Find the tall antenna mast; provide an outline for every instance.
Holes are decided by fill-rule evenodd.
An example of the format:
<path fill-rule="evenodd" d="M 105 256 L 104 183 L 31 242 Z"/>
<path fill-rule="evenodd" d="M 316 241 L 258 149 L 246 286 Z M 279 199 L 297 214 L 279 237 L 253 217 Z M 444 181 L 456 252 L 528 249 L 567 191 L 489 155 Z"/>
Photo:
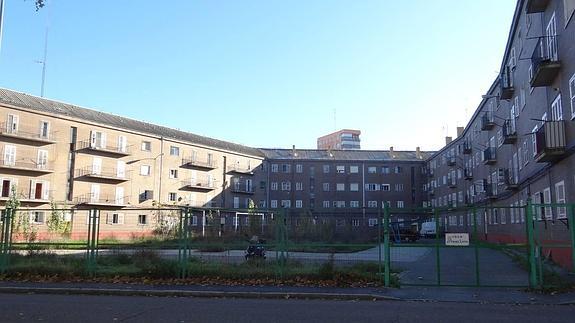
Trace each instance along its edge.
<path fill-rule="evenodd" d="M 338 130 L 337 129 L 336 116 L 336 109 L 333 109 L 334 125 L 334 131 Z"/>
<path fill-rule="evenodd" d="M 0 0 L 0 49 L 1 51 L 2 35 L 3 26 L 4 6 L 4 0 Z"/>
<path fill-rule="evenodd" d="M 46 68 L 47 55 L 48 41 L 48 34 L 49 28 L 50 27 L 46 26 L 44 44 L 44 54 L 42 62 L 42 72 L 41 91 L 41 97 L 44 97 L 45 82 Z"/>

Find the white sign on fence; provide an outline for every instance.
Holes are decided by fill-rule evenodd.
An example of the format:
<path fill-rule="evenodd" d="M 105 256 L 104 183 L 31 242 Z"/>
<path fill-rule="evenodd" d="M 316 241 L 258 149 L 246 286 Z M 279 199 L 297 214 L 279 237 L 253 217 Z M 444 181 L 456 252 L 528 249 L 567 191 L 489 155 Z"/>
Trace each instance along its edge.
<path fill-rule="evenodd" d="M 448 246 L 469 246 L 469 234 L 467 233 L 446 233 L 445 236 L 445 244 Z"/>

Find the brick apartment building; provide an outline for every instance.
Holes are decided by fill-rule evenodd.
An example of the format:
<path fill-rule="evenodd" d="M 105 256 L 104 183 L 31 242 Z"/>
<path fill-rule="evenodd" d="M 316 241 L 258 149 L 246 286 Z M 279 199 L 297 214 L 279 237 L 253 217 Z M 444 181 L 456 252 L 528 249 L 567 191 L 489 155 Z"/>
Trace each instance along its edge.
<path fill-rule="evenodd" d="M 317 139 L 317 149 L 328 150 L 357 150 L 361 149 L 360 138 L 361 131 L 357 130 L 344 129 L 321 137 Z"/>

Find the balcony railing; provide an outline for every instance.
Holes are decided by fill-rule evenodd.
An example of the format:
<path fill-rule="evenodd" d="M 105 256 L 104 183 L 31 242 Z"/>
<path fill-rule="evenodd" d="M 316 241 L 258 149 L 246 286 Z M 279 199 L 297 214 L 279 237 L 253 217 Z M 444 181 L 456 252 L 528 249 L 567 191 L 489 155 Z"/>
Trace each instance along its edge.
<path fill-rule="evenodd" d="M 244 185 L 235 185 L 231 187 L 231 191 L 235 193 L 246 194 L 254 194 L 254 188 L 249 186 L 247 187 Z"/>
<path fill-rule="evenodd" d="M 497 189 L 496 185 L 493 184 L 488 181 L 489 180 L 484 179 L 483 182 L 483 187 L 486 198 L 491 198 L 489 199 L 497 198 Z"/>
<path fill-rule="evenodd" d="M 473 178 L 473 173 L 472 169 L 468 168 L 465 168 L 464 171 L 464 179 L 468 180 L 472 180 Z"/>
<path fill-rule="evenodd" d="M 435 190 L 434 188 L 430 188 L 428 191 L 428 192 L 430 196 L 434 196 L 435 194 Z"/>
<path fill-rule="evenodd" d="M 209 191 L 213 190 L 217 187 L 213 181 L 203 180 L 191 179 L 193 180 L 186 180 L 181 182 L 181 185 L 182 189 L 188 190 L 192 190 Z"/>
<path fill-rule="evenodd" d="M 550 162 L 562 157 L 565 153 L 566 149 L 566 145 L 565 124 L 563 120 L 559 121 L 546 121 L 540 129 L 535 133 L 536 147 L 536 153 L 535 158 L 536 162 Z"/>
<path fill-rule="evenodd" d="M 526 3 L 526 13 L 531 14 L 531 13 L 535 13 L 544 12 L 549 4 L 550 0 L 527 0 Z"/>
<path fill-rule="evenodd" d="M 515 168 L 507 168 L 503 170 L 503 174 L 504 178 L 503 181 L 506 189 L 509 190 L 514 190 L 518 188 L 518 170 Z"/>
<path fill-rule="evenodd" d="M 472 146 L 470 142 L 468 141 L 464 141 L 462 145 L 462 148 L 463 154 L 471 154 L 472 152 Z"/>
<path fill-rule="evenodd" d="M 558 74 L 561 67 L 561 63 L 558 59 L 557 45 L 558 37 L 556 36 L 540 37 L 534 50 L 531 59 L 532 69 L 533 73 L 530 82 L 532 87 L 539 87 L 548 86 L 552 84 Z"/>
<path fill-rule="evenodd" d="M 93 143 L 89 140 L 84 140 L 77 143 L 76 151 L 82 151 L 105 154 L 121 156 L 127 156 L 131 155 L 131 146 L 117 146 L 106 144 L 105 146 Z"/>
<path fill-rule="evenodd" d="M 513 80 L 512 75 L 511 75 L 509 66 L 507 66 L 501 74 L 499 79 L 500 93 L 500 98 L 506 100 L 510 99 L 513 97 L 514 91 Z"/>
<path fill-rule="evenodd" d="M 515 120 L 512 120 L 508 119 L 504 121 L 502 129 L 503 139 L 503 143 L 506 144 L 512 144 L 516 142 L 517 140 L 517 133 L 515 124 Z"/>
<path fill-rule="evenodd" d="M 44 204 L 50 203 L 53 198 L 53 192 L 55 192 L 51 190 L 42 192 L 38 198 L 34 193 L 32 193 L 25 191 L 16 192 L 16 197 L 21 203 L 25 203 L 29 204 L 33 203 Z M 7 196 L 0 196 L 0 201 L 6 201 L 10 199 L 11 195 Z"/>
<path fill-rule="evenodd" d="M 53 166 L 51 162 L 43 162 L 39 163 L 31 160 L 30 161 L 24 160 L 16 160 L 16 161 L 8 159 L 0 159 L 0 169 L 5 169 L 17 171 L 43 173 L 51 173 L 54 171 Z"/>
<path fill-rule="evenodd" d="M 76 177 L 83 177 L 96 179 L 101 180 L 109 180 L 121 182 L 122 181 L 127 181 L 130 179 L 128 175 L 129 173 L 125 171 L 119 171 L 115 168 L 107 168 L 95 169 L 90 166 L 78 169 L 76 169 L 75 173 Z"/>
<path fill-rule="evenodd" d="M 447 181 L 449 187 L 452 188 L 456 188 L 457 186 L 456 179 L 451 177 L 452 176 L 448 176 Z"/>
<path fill-rule="evenodd" d="M 201 161 L 196 158 L 190 157 L 188 158 L 183 158 L 182 161 L 181 167 L 188 168 L 192 168 L 203 169 L 212 170 L 217 168 L 216 163 L 212 160 Z"/>
<path fill-rule="evenodd" d="M 36 130 L 20 126 L 15 129 L 8 125 L 7 126 L 7 122 L 2 122 L 0 125 L 0 136 L 4 137 L 8 137 L 15 138 L 28 141 L 41 143 L 48 144 L 55 142 L 54 133 L 52 132 L 42 133 L 41 129 Z"/>
<path fill-rule="evenodd" d="M 448 156 L 450 157 L 447 157 L 447 165 L 450 166 L 455 166 L 456 164 L 456 158 L 452 156 Z"/>
<path fill-rule="evenodd" d="M 496 125 L 494 119 L 493 113 L 489 111 L 484 113 L 481 118 L 481 130 L 490 130 Z"/>
<path fill-rule="evenodd" d="M 246 166 L 234 165 L 230 165 L 232 166 L 228 166 L 227 169 L 228 173 L 234 173 L 249 174 L 253 174 L 253 168 L 250 167 L 252 166 Z"/>
<path fill-rule="evenodd" d="M 484 163 L 485 164 L 492 164 L 496 162 L 496 148 L 492 147 L 488 147 L 483 151 Z"/>
<path fill-rule="evenodd" d="M 125 206 L 129 204 L 129 196 L 121 197 L 117 197 L 113 195 L 98 195 L 89 193 L 77 197 L 73 200 L 77 204 L 89 205 L 108 206 L 112 206 L 121 207 Z"/>

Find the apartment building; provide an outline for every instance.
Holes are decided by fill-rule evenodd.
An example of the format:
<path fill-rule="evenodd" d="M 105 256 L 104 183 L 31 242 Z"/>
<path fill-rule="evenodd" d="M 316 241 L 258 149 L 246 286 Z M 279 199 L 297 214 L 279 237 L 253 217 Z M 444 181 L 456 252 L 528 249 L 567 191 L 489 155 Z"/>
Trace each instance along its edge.
<path fill-rule="evenodd" d="M 333 150 L 357 150 L 361 149 L 360 144 L 360 138 L 361 131 L 359 130 L 343 129 L 338 131 L 321 137 L 317 139 L 317 149 L 321 149 L 326 150 L 330 149 Z"/>
<path fill-rule="evenodd" d="M 562 203 L 575 201 L 575 158 L 573 154 L 575 147 L 575 48 L 575 24 L 574 20 L 575 0 L 519 0 L 517 4 L 499 74 L 485 94 L 472 117 L 464 129 L 459 129 L 457 138 L 450 142 L 428 160 L 429 179 L 427 185 L 431 206 L 436 207 L 471 205 L 499 207 L 509 207 L 525 205 L 529 199 L 534 203 Z M 520 242 L 525 239 L 525 215 L 522 209 L 485 209 L 477 221 L 488 241 Z M 569 241 L 567 217 L 567 209 L 563 207 L 547 207 L 535 209 L 536 229 L 542 240 L 549 243 Z M 460 231 L 471 226 L 469 214 L 453 214 L 442 218 L 447 231 Z M 556 261 L 570 265 L 570 249 L 547 250 Z"/>
<path fill-rule="evenodd" d="M 260 183 L 261 188 L 267 188 L 267 199 L 258 201 L 261 206 L 282 207 L 311 210 L 324 210 L 338 208 L 360 209 L 381 207 L 386 203 L 395 208 L 404 208 L 421 207 L 427 199 L 421 189 L 426 179 L 424 175 L 425 161 L 431 154 L 430 152 L 414 151 L 394 151 L 392 146 L 389 151 L 372 151 L 316 150 L 294 149 L 262 149 L 265 159 L 263 164 L 268 180 Z"/>

